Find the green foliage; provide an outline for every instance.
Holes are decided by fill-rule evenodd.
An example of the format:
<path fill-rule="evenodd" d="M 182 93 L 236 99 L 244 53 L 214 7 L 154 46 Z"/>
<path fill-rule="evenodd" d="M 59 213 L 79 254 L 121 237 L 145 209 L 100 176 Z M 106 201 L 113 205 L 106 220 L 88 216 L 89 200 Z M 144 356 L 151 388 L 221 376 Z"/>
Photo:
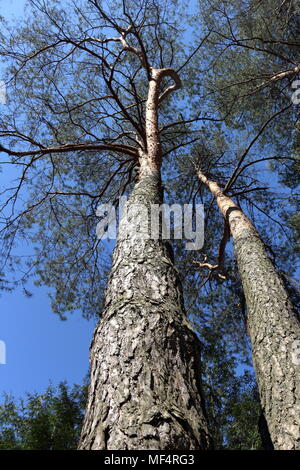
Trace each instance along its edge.
<path fill-rule="evenodd" d="M 225 421 L 224 426 L 224 436 L 225 438 L 224 447 L 233 450 L 259 450 L 263 449 L 262 441 L 259 429 L 259 421 L 261 413 L 258 391 L 254 378 L 246 372 L 244 376 L 236 377 L 233 382 L 235 382 L 230 391 L 224 410 Z"/>
<path fill-rule="evenodd" d="M 84 411 L 87 392 L 87 385 L 69 387 L 64 383 L 60 383 L 57 387 L 49 386 L 43 394 L 33 394 L 27 393 L 25 398 L 18 400 L 6 394 L 0 408 L 0 450 L 71 450 L 77 448 Z M 223 358 L 218 367 L 210 370 L 210 379 L 214 385 L 211 389 L 206 381 L 205 386 L 207 406 L 215 441 L 216 448 L 223 449 L 261 449 L 262 445 L 258 429 L 258 421 L 260 410 L 257 391 L 254 378 L 246 371 L 243 376 L 234 376 L 233 363 L 226 363 L 224 356 L 225 350 L 221 347 L 218 352 Z"/>
<path fill-rule="evenodd" d="M 24 399 L 18 400 L 9 395 L 5 395 L 4 401 L 0 406 L 0 450 L 69 450 L 77 448 L 84 411 L 87 389 L 86 385 L 80 386 L 74 385 L 71 389 L 64 383 L 60 383 L 57 387 L 49 386 L 43 395 L 28 393 Z"/>
<path fill-rule="evenodd" d="M 262 445 L 259 428 L 260 408 L 259 397 L 255 379 L 251 367 L 242 365 L 241 358 L 233 349 L 229 334 L 226 341 L 224 337 L 224 325 L 218 325 L 211 323 L 210 326 L 200 328 L 202 347 L 202 371 L 204 395 L 207 410 L 216 449 L 227 449 L 242 450 L 261 449 Z M 244 373 L 237 373 L 242 369 Z"/>

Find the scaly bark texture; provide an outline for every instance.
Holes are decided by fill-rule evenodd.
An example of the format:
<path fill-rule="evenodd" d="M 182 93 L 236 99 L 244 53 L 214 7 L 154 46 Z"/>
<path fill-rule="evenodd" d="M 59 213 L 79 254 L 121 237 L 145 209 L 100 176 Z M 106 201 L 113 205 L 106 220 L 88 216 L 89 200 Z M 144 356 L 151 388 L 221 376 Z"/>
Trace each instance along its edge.
<path fill-rule="evenodd" d="M 218 185 L 206 177 L 202 172 L 198 171 L 199 179 L 208 186 L 214 196 L 221 211 L 230 228 L 233 239 L 236 256 L 241 277 L 248 310 L 248 326 L 253 352 L 253 360 L 257 378 L 263 412 L 267 422 L 270 435 L 275 449 L 288 450 L 300 450 L 300 366 L 294 356 L 295 341 L 300 339 L 300 323 L 281 278 L 276 271 L 272 262 L 266 253 L 265 247 L 258 233 L 250 221 L 232 199 L 224 195 Z"/>
<path fill-rule="evenodd" d="M 158 127 L 158 105 L 170 93 L 181 86 L 179 78 L 173 69 L 157 69 L 148 67 L 142 51 L 136 51 L 125 42 L 124 46 L 138 55 L 149 76 L 149 88 L 145 111 L 145 130 L 143 138 L 137 137 L 138 145 L 139 179 L 127 204 L 127 210 L 120 223 L 118 239 L 113 255 L 112 269 L 107 287 L 105 308 L 100 322 L 96 329 L 91 349 L 91 380 L 85 417 L 79 449 L 125 449 L 179 450 L 206 449 L 211 446 L 201 391 L 199 359 L 199 342 L 185 314 L 180 281 L 167 244 L 158 236 L 154 238 L 149 237 L 151 228 L 150 217 L 152 205 L 163 203 L 160 173 L 162 158 L 161 145 Z M 175 81 L 160 96 L 160 81 L 168 75 Z"/>
<path fill-rule="evenodd" d="M 170 256 L 170 251 L 164 241 L 147 239 L 148 225 L 146 220 L 133 210 L 137 203 L 149 209 L 151 204 L 160 204 L 162 200 L 160 180 L 157 175 L 143 177 L 136 185 L 127 204 L 128 216 L 121 221 L 118 240 L 113 255 L 113 264 L 107 288 L 105 308 L 100 323 L 96 329 L 91 349 L 91 381 L 88 401 L 79 449 L 129 449 L 178 450 L 207 449 L 210 443 L 201 391 L 199 359 L 199 342 L 185 314 L 179 277 Z"/>

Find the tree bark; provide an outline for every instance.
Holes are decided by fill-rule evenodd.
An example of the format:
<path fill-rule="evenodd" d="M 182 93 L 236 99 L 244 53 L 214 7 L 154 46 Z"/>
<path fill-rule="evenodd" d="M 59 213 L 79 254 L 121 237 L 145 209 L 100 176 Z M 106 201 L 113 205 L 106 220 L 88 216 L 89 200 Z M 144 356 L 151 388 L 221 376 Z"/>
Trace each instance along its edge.
<path fill-rule="evenodd" d="M 229 226 L 233 238 L 235 253 L 246 299 L 248 314 L 248 329 L 252 345 L 253 359 L 260 395 L 261 404 L 268 426 L 270 435 L 275 449 L 288 450 L 300 450 L 300 363 L 295 358 L 294 350 L 300 338 L 300 323 L 283 282 L 266 252 L 264 244 L 255 228 L 239 207 L 235 204 L 231 198 L 223 194 L 218 184 L 210 180 L 199 170 L 198 177 L 210 190 L 215 197 L 220 210 Z"/>
<path fill-rule="evenodd" d="M 101 321 L 97 326 L 91 348 L 91 380 L 85 417 L 79 449 L 135 450 L 139 449 L 174 450 L 208 449 L 210 442 L 201 390 L 199 359 L 199 342 L 185 314 L 180 281 L 165 242 L 160 239 L 147 239 L 148 224 L 133 210 L 136 204 L 141 204 L 149 210 L 151 204 L 159 204 L 163 201 L 159 175 L 145 176 L 137 183 L 127 204 L 128 218 L 124 217 L 120 224 L 118 240 L 113 255 L 113 263 L 106 294 L 106 302 Z"/>

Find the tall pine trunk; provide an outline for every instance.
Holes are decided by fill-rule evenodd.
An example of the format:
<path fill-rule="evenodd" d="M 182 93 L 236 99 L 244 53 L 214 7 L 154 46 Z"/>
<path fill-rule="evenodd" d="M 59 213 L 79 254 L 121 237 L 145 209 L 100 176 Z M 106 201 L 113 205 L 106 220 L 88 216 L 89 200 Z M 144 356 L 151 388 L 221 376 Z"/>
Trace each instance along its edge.
<path fill-rule="evenodd" d="M 210 443 L 201 390 L 199 359 L 199 342 L 185 314 L 180 281 L 167 244 L 162 240 L 149 238 L 150 226 L 136 209 L 139 204 L 149 213 L 152 205 L 163 203 L 160 175 L 162 156 L 158 125 L 158 105 L 172 91 L 180 87 L 179 76 L 171 69 L 147 68 L 150 78 L 145 113 L 145 130 L 137 140 L 139 144 L 139 179 L 127 204 L 127 213 L 120 223 L 118 239 L 113 255 L 113 263 L 106 294 L 106 301 L 101 321 L 96 329 L 91 349 L 91 380 L 85 417 L 79 449 L 137 449 L 172 450 L 207 449 Z M 176 82 L 160 95 L 161 79 L 168 76 Z"/>
<path fill-rule="evenodd" d="M 256 229 L 238 206 L 229 197 L 224 195 L 218 185 L 199 171 L 198 175 L 201 182 L 205 183 L 215 197 L 220 210 L 229 226 L 233 239 L 235 253 L 242 282 L 248 311 L 248 327 L 252 345 L 253 359 L 259 389 L 262 408 L 267 422 L 270 435 L 275 449 L 288 450 L 300 450 L 300 365 L 295 356 L 296 341 L 300 339 L 300 323 L 283 282 L 266 252 L 265 247 Z"/>
<path fill-rule="evenodd" d="M 209 438 L 201 391 L 199 359 L 199 342 L 185 314 L 180 281 L 168 247 L 163 240 L 137 238 L 145 228 L 136 214 L 130 212 L 134 204 L 142 204 L 149 209 L 151 204 L 160 204 L 162 200 L 160 178 L 154 175 L 140 178 L 128 202 L 128 220 L 121 221 L 117 243 L 113 255 L 113 263 L 106 294 L 106 303 L 101 320 L 96 329 L 91 349 L 91 379 L 88 401 L 79 449 L 136 449 L 173 450 L 206 449 L 209 445 Z"/>

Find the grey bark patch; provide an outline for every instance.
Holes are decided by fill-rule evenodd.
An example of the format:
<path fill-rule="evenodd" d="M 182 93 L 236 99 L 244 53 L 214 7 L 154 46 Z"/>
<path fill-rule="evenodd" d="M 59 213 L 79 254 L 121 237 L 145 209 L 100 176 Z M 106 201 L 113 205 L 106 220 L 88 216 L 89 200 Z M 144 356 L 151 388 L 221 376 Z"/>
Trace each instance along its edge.
<path fill-rule="evenodd" d="M 185 314 L 180 282 L 170 254 L 170 248 L 161 240 L 142 240 L 138 245 L 133 242 L 135 236 L 123 236 L 121 232 L 113 254 L 113 265 L 107 288 L 105 309 L 95 332 L 91 348 L 91 379 L 87 407 L 79 449 L 124 449 L 180 450 L 207 449 L 211 443 L 204 407 L 201 388 L 199 358 L 199 342 Z M 147 176 L 137 183 L 128 204 L 143 203 L 149 208 L 151 203 L 160 203 L 162 199 L 159 180 Z M 131 230 L 135 230 L 134 219 L 130 221 Z"/>

